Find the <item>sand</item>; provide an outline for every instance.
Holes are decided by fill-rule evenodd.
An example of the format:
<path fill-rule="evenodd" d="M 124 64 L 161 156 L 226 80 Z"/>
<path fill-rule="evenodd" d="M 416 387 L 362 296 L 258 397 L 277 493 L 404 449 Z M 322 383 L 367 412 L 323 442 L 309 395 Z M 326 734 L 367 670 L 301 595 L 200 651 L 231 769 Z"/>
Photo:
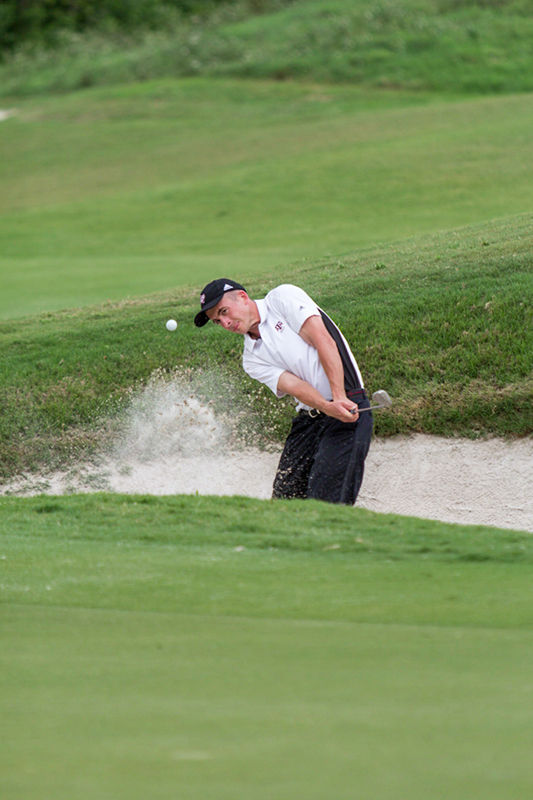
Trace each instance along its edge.
<path fill-rule="evenodd" d="M 209 406 L 194 397 L 186 396 L 176 383 L 155 381 L 134 399 L 125 417 L 122 429 L 111 447 L 92 462 L 49 474 L 22 476 L 0 488 L 0 494 L 28 495 L 42 493 L 57 494 L 103 490 L 113 492 L 164 495 L 172 494 L 239 495 L 265 499 L 269 497 L 280 451 L 269 452 L 234 446 L 234 438 Z M 480 524 L 533 532 L 533 439 L 512 440 L 492 439 L 483 440 L 451 439 L 425 435 L 415 435 L 407 437 L 374 438 L 366 463 L 365 476 L 357 505 L 378 512 L 389 512 L 455 523 Z"/>
<path fill-rule="evenodd" d="M 358 501 L 361 506 L 379 512 L 393 512 L 449 522 L 487 525 L 524 530 L 533 533 L 533 439 L 509 441 L 498 439 L 479 440 L 451 439 L 422 435 L 381 440 L 374 440 L 368 459 L 364 483 Z"/>
<path fill-rule="evenodd" d="M 374 439 L 366 464 L 365 477 L 357 505 L 377 512 L 389 512 L 450 522 L 487 525 L 533 532 L 533 442 L 529 440 L 510 442 L 499 440 L 474 441 L 417 435 L 410 437 Z M 25 495 L 43 492 L 54 494 L 103 490 L 117 492 L 161 495 L 172 494 L 241 495 L 259 498 L 269 498 L 279 454 L 246 449 L 221 455 L 197 456 L 163 456 L 150 460 L 104 458 L 97 464 L 81 465 L 68 471 L 23 478 L 4 487 L 0 491 Z"/>

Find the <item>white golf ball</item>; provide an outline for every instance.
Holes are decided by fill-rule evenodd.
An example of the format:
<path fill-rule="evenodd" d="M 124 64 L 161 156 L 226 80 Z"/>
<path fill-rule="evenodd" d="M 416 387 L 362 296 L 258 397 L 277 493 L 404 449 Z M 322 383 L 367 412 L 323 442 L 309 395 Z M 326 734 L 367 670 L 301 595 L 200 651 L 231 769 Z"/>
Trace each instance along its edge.
<path fill-rule="evenodd" d="M 177 324 L 176 320 L 172 319 L 169 319 L 166 323 L 166 327 L 168 331 L 175 331 L 177 328 Z"/>

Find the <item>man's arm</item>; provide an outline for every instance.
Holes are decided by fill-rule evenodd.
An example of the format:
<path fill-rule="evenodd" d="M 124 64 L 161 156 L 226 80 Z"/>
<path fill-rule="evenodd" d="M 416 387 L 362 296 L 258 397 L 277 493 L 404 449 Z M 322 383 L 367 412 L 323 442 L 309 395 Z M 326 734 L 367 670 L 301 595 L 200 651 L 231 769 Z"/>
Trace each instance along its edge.
<path fill-rule="evenodd" d="M 357 420 L 358 414 L 352 414 L 349 410 L 358 407 L 346 397 L 344 382 L 344 372 L 342 362 L 336 344 L 326 328 L 320 316 L 311 316 L 304 323 L 298 333 L 308 344 L 316 349 L 330 385 L 333 401 L 328 401 L 314 387 L 286 370 L 280 377 L 278 383 L 278 391 L 290 394 L 306 405 L 316 408 L 328 415 L 336 418 L 344 422 L 353 422 Z"/>
<path fill-rule="evenodd" d="M 318 352 L 319 358 L 330 384 L 333 400 L 346 400 L 343 365 L 335 342 L 327 330 L 321 316 L 311 316 L 303 323 L 299 333 L 306 343 L 314 347 Z"/>
<path fill-rule="evenodd" d="M 288 371 L 284 371 L 279 378 L 277 386 L 279 392 L 292 395 L 305 405 L 315 408 L 327 415 L 335 418 L 343 422 L 353 422 L 357 420 L 359 415 L 350 413 L 350 409 L 357 408 L 356 404 L 348 400 L 336 400 L 329 401 L 324 398 L 321 393 L 310 384 Z"/>

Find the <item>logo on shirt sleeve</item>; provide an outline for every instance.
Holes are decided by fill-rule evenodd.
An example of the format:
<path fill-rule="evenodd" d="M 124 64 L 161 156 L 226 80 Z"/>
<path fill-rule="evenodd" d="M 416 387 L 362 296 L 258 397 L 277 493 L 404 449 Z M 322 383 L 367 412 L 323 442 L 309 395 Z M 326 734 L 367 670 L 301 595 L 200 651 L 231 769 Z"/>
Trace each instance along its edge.
<path fill-rule="evenodd" d="M 281 332 L 282 332 L 284 328 L 284 324 L 281 320 L 277 322 L 275 326 L 274 326 L 276 331 Z"/>

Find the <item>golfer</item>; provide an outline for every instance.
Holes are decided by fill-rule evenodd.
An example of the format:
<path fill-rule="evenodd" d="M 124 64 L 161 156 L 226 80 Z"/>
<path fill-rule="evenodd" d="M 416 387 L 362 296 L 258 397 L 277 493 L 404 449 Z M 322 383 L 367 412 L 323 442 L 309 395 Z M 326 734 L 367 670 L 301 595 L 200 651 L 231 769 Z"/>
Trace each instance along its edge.
<path fill-rule="evenodd" d="M 293 395 L 298 413 L 294 419 L 281 456 L 273 487 L 273 498 L 313 498 L 335 503 L 354 504 L 362 482 L 365 460 L 369 447 L 373 423 L 371 411 L 358 415 L 358 408 L 370 407 L 358 366 L 343 335 L 332 321 L 301 288 L 287 284 L 278 286 L 269 292 L 264 299 L 252 300 L 242 285 L 229 279 L 221 278 L 208 283 L 200 295 L 201 310 L 195 317 L 195 326 L 202 327 L 210 320 L 226 330 L 244 336 L 243 367 L 247 374 L 269 387 L 277 397 Z"/>

